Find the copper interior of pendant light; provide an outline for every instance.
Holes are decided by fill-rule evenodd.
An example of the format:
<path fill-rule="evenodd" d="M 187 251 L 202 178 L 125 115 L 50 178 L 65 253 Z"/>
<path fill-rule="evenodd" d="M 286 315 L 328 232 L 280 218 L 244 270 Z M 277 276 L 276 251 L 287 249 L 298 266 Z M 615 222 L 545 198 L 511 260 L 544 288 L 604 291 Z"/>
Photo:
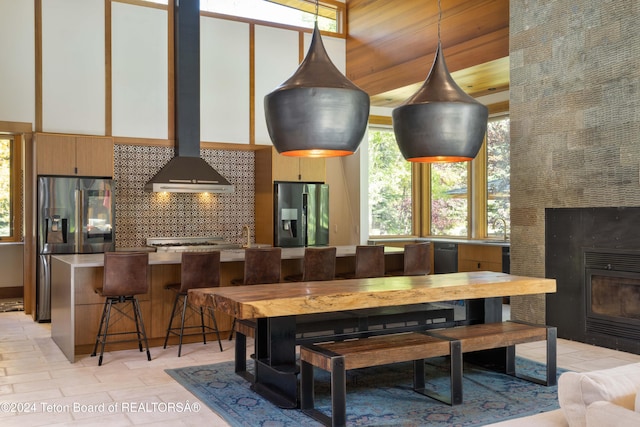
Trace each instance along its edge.
<path fill-rule="evenodd" d="M 366 131 L 370 105 L 369 96 L 340 72 L 331 61 L 324 47 L 318 27 L 317 15 L 310 46 L 306 56 L 293 75 L 264 98 L 265 117 L 269 134 L 274 146 L 279 153 L 286 156 L 309 157 L 330 157 L 350 155 L 356 151 Z"/>
<path fill-rule="evenodd" d="M 334 157 L 347 156 L 353 154 L 353 151 L 341 150 L 335 150 L 311 149 L 306 150 L 293 150 L 280 153 L 285 156 L 294 157 L 322 158 L 330 157 Z"/>
<path fill-rule="evenodd" d="M 406 160 L 413 162 L 451 162 L 468 161 L 475 158 L 484 140 L 488 117 L 488 108 L 464 92 L 455 82 L 448 71 L 442 51 L 440 39 L 440 24 L 442 11 L 438 2 L 440 16 L 438 22 L 438 45 L 430 72 L 420 89 L 402 105 L 394 109 L 392 113 L 394 131 L 399 148 Z"/>

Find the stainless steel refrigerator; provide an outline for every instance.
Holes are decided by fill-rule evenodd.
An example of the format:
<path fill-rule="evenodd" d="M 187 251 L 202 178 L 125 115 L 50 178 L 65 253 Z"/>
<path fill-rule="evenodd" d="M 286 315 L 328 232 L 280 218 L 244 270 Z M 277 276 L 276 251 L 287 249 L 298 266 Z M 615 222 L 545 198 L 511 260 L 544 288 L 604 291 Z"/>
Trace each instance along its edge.
<path fill-rule="evenodd" d="M 322 246 L 329 244 L 329 186 L 321 183 L 277 182 L 274 185 L 275 208 L 274 217 L 274 246 L 285 247 Z"/>
<path fill-rule="evenodd" d="M 37 238 L 38 246 L 36 310 L 36 319 L 40 322 L 51 321 L 51 289 L 50 262 L 52 254 L 100 253 L 115 250 L 115 214 L 114 185 L 112 179 L 51 176 L 38 176 Z"/>

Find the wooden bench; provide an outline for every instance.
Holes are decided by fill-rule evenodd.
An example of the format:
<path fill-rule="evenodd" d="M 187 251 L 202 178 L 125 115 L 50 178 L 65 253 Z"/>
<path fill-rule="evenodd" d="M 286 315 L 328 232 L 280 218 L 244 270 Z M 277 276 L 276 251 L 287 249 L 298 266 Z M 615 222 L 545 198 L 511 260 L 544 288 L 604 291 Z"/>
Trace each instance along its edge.
<path fill-rule="evenodd" d="M 426 331 L 425 333 L 434 337 L 459 341 L 461 345 L 463 354 L 492 349 L 506 348 L 505 360 L 499 362 L 498 366 L 504 366 L 504 372 L 510 375 L 548 386 L 557 385 L 556 351 L 557 331 L 555 327 L 512 321 L 505 321 L 493 323 L 468 325 L 450 328 Z M 541 379 L 517 373 L 515 365 L 515 345 L 519 344 L 546 340 L 547 347 L 546 362 L 546 379 Z"/>
<path fill-rule="evenodd" d="M 448 404 L 461 404 L 463 399 L 462 381 L 463 371 L 462 354 L 488 350 L 505 348 L 504 373 L 537 383 L 549 386 L 557 384 L 556 367 L 556 348 L 557 332 L 555 327 L 507 321 L 494 323 L 469 325 L 443 329 L 387 335 L 361 339 L 301 346 L 300 351 L 301 373 L 301 409 L 308 415 L 326 425 L 337 426 L 346 424 L 346 370 L 381 365 L 410 360 L 414 360 L 414 390 Z M 546 379 L 541 379 L 516 373 L 515 362 L 515 344 L 546 340 L 547 346 Z M 425 389 L 424 374 L 424 358 L 451 355 L 451 398 L 443 397 Z M 331 373 L 331 418 L 314 408 L 313 373 L 314 365 Z"/>
<path fill-rule="evenodd" d="M 326 425 L 341 426 L 346 424 L 346 370 L 410 361 L 414 361 L 414 370 L 413 387 L 415 391 L 448 404 L 458 404 L 462 402 L 462 355 L 458 341 L 429 336 L 421 332 L 408 332 L 344 341 L 303 345 L 300 349 L 301 388 L 300 406 L 304 413 Z M 451 396 L 443 396 L 425 388 L 424 369 L 424 359 L 438 356 L 451 356 Z M 314 408 L 314 366 L 328 371 L 331 376 L 331 417 Z"/>

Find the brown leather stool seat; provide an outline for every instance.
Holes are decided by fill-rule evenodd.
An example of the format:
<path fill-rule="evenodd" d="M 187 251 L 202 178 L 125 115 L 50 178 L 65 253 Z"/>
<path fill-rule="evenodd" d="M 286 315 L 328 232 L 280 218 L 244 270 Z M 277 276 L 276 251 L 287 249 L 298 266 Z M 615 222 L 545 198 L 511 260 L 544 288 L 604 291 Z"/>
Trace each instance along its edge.
<path fill-rule="evenodd" d="M 427 242 L 407 244 L 404 247 L 404 266 L 403 270 L 390 272 L 389 275 L 394 276 L 398 276 L 402 275 L 409 276 L 426 275 L 430 273 L 431 269 L 431 244 Z"/>
<path fill-rule="evenodd" d="M 336 257 L 336 247 L 305 247 L 303 263 L 303 274 L 293 275 L 285 277 L 285 281 L 325 281 L 335 279 Z"/>
<path fill-rule="evenodd" d="M 213 327 L 205 324 L 204 315 L 204 306 L 194 307 L 189 304 L 188 297 L 188 289 L 218 287 L 220 284 L 220 251 L 210 252 L 182 252 L 181 257 L 181 279 L 180 283 L 166 285 L 165 289 L 176 292 L 170 319 L 165 338 L 164 345 L 165 350 L 170 333 L 179 337 L 178 357 L 180 357 L 183 337 L 187 335 L 202 335 L 203 343 L 206 344 L 206 333 L 216 333 L 220 351 L 223 351 L 220 339 L 217 321 L 212 307 L 208 307 L 208 311 L 213 323 Z M 200 325 L 185 326 L 185 319 L 188 307 L 195 311 L 199 312 L 200 320 Z M 181 322 L 179 327 L 172 327 L 180 299 L 182 300 L 181 309 Z M 201 330 L 197 333 L 185 334 L 185 329 L 194 329 L 194 327 Z"/>
<path fill-rule="evenodd" d="M 237 285 L 250 285 L 276 283 L 281 281 L 281 247 L 265 247 L 263 248 L 246 248 L 244 260 L 244 276 L 242 280 L 236 279 L 232 280 L 230 284 Z M 229 336 L 229 340 L 232 340 L 236 322 L 234 317 Z"/>
<path fill-rule="evenodd" d="M 355 271 L 350 273 L 345 274 L 338 276 L 341 278 L 364 278 L 381 277 L 385 275 L 385 266 L 384 245 L 361 245 L 356 246 L 355 259 Z"/>
<path fill-rule="evenodd" d="M 103 288 L 96 289 L 96 293 L 106 297 L 94 348 L 91 356 L 95 356 L 99 345 L 101 345 L 98 366 L 102 364 L 105 345 L 109 336 L 122 335 L 136 335 L 135 339 L 113 341 L 109 343 L 137 341 L 140 351 L 143 352 L 143 341 L 146 348 L 147 358 L 150 362 L 151 356 L 139 303 L 135 295 L 145 294 L 149 291 L 148 272 L 149 265 L 148 258 L 148 253 L 128 252 L 109 252 L 104 254 L 104 265 Z M 109 333 L 108 331 L 111 319 L 112 307 L 124 317 L 134 320 L 136 331 L 121 331 Z M 129 302 L 131 303 L 131 312 L 125 311 L 126 307 L 119 308 Z"/>

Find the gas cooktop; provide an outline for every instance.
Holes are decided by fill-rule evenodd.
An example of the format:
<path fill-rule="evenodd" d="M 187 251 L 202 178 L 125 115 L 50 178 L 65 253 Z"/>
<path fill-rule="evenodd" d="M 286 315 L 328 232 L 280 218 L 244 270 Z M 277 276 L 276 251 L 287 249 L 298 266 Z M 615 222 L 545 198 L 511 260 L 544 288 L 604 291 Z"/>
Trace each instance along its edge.
<path fill-rule="evenodd" d="M 157 238 L 147 238 L 147 246 L 156 248 L 156 252 L 173 252 L 196 251 L 205 251 L 227 249 L 234 249 L 241 248 L 241 245 L 229 242 L 224 240 L 220 237 L 195 237 L 175 238 L 159 237 Z"/>

